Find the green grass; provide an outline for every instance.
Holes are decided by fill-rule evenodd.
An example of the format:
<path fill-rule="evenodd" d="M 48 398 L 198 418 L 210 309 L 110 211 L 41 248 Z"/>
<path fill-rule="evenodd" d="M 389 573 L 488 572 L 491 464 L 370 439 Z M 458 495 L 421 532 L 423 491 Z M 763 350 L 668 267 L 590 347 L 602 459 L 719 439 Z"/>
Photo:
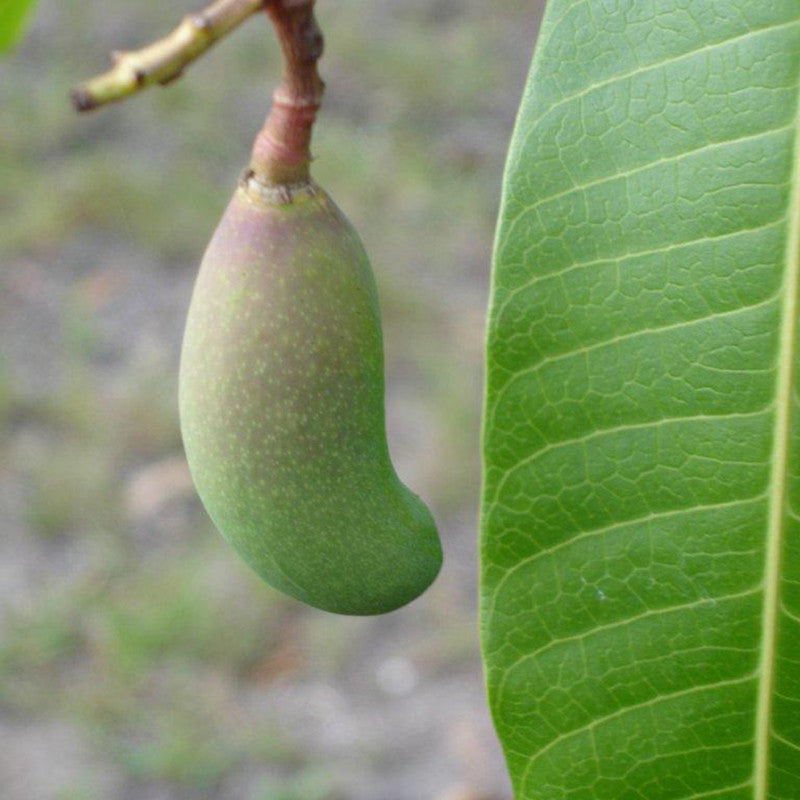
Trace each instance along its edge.
<path fill-rule="evenodd" d="M 40 713 L 48 708 L 81 721 L 93 734 L 98 747 L 123 766 L 135 779 L 161 779 L 199 790 L 206 788 L 241 761 L 299 767 L 305 756 L 284 738 L 279 724 L 265 719 L 245 724 L 231 712 L 226 686 L 251 680 L 261 663 L 269 658 L 283 626 L 285 601 L 245 573 L 237 562 L 212 557 L 216 542 L 207 530 L 203 550 L 194 557 L 159 568 L 144 569 L 123 561 L 99 571 L 89 581 L 41 602 L 33 612 L 17 614 L 0 646 L 0 700 L 9 707 Z"/>
<path fill-rule="evenodd" d="M 283 781 L 277 784 L 273 780 L 263 787 L 252 800 L 344 800 L 344 795 L 339 792 L 336 787 L 336 781 L 324 770 L 309 769 L 294 778 Z"/>
<path fill-rule="evenodd" d="M 83 530 L 108 533 L 119 530 L 121 523 L 120 500 L 107 455 L 104 451 L 85 446 L 80 442 L 52 442 L 48 448 L 48 456 L 35 462 L 29 474 L 31 486 L 27 518 L 34 531 L 48 537 L 55 537 Z"/>

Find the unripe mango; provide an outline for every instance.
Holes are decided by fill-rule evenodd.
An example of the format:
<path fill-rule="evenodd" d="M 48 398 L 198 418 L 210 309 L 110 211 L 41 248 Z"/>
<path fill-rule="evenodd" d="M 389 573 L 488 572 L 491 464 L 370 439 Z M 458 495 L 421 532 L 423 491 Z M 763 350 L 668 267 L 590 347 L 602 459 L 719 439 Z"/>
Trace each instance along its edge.
<path fill-rule="evenodd" d="M 385 613 L 408 603 L 428 587 L 440 570 L 442 553 L 434 522 L 425 505 L 399 481 L 391 462 L 385 433 L 383 345 L 376 289 L 371 267 L 357 233 L 326 193 L 311 183 L 294 191 L 274 192 L 247 178 L 239 186 L 205 254 L 191 302 L 181 358 L 180 391 L 181 426 L 190 469 L 204 505 L 220 532 L 267 582 L 291 596 L 327 611 L 358 615 Z"/>

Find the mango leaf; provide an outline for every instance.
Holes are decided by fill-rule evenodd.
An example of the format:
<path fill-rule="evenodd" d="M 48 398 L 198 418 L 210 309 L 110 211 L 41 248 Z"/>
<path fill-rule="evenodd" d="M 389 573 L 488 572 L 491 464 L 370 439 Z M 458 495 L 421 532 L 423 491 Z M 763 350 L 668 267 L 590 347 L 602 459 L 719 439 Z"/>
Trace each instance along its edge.
<path fill-rule="evenodd" d="M 8 50 L 20 39 L 24 32 L 31 12 L 37 0 L 0 0 L 0 52 Z"/>
<path fill-rule="evenodd" d="M 490 703 L 519 800 L 798 800 L 800 796 L 800 420 L 797 383 L 800 208 L 798 89 L 800 82 L 800 1 L 792 0 L 550 0 L 509 155 L 497 241 L 489 325 L 482 523 L 482 639 Z"/>

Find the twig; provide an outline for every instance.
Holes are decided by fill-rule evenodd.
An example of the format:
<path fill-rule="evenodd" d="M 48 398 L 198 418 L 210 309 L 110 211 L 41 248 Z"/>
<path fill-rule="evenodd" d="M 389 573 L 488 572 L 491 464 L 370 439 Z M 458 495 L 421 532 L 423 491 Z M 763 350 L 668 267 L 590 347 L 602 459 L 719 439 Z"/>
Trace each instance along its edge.
<path fill-rule="evenodd" d="M 233 30 L 251 16 L 267 7 L 272 0 L 217 0 L 204 10 L 187 16 L 170 35 L 140 50 L 113 53 L 114 66 L 111 70 L 87 81 L 72 92 L 72 103 L 78 111 L 86 111 L 124 98 L 154 84 L 167 84 L 180 76 L 185 67 L 209 49 L 213 44 Z"/>

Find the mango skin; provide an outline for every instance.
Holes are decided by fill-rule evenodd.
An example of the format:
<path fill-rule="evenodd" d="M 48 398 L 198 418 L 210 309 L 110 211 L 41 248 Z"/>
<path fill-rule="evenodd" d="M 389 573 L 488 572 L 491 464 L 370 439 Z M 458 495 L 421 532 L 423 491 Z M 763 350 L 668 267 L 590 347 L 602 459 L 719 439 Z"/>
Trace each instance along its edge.
<path fill-rule="evenodd" d="M 373 272 L 356 231 L 333 202 L 318 186 L 297 194 L 290 203 L 269 200 L 244 183 L 237 189 L 205 254 L 192 297 L 181 356 L 180 391 L 181 428 L 190 469 L 199 494 L 213 522 L 248 564 L 272 586 L 316 608 L 348 615 L 375 615 L 399 608 L 420 595 L 434 581 L 443 560 L 434 520 L 423 502 L 400 482 L 391 463 L 385 432 L 383 347 L 379 310 Z"/>

